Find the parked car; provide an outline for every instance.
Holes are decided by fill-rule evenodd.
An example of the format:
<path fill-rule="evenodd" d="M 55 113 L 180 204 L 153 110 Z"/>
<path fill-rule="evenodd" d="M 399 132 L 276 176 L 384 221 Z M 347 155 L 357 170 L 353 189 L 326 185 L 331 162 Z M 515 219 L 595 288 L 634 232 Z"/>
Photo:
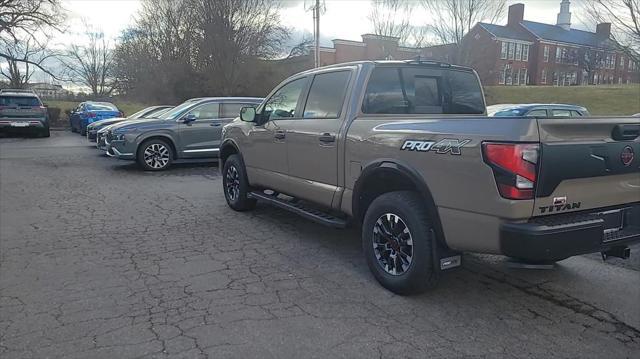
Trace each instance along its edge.
<path fill-rule="evenodd" d="M 0 92 L 0 132 L 20 132 L 34 134 L 44 137 L 50 137 L 49 121 L 47 109 L 34 91 L 30 90 L 2 89 Z"/>
<path fill-rule="evenodd" d="M 632 117 L 640 117 L 640 113 L 635 113 L 637 114 L 632 115 Z"/>
<path fill-rule="evenodd" d="M 107 102 L 99 102 L 87 101 L 79 104 L 71 113 L 69 117 L 71 130 L 73 132 L 79 132 L 82 136 L 86 136 L 86 129 L 89 124 L 100 120 L 118 117 L 124 117 L 124 113 L 119 110 L 115 105 Z"/>
<path fill-rule="evenodd" d="M 107 119 L 101 120 L 91 123 L 87 126 L 86 133 L 87 139 L 91 141 L 96 140 L 97 133 L 100 129 L 112 124 L 122 122 L 127 120 L 140 119 L 153 118 L 158 117 L 173 107 L 174 106 L 163 105 L 158 106 L 154 106 L 148 107 L 137 112 L 127 117 L 118 117 Z"/>
<path fill-rule="evenodd" d="M 487 106 L 487 116 L 494 117 L 526 116 L 543 117 L 580 117 L 591 116 L 586 108 L 580 106 L 568 104 L 500 104 L 496 105 Z"/>
<path fill-rule="evenodd" d="M 108 154 L 121 159 L 136 160 L 143 169 L 153 171 L 163 170 L 169 167 L 175 161 L 188 161 L 217 158 L 218 156 L 222 127 L 238 116 L 241 108 L 247 106 L 255 106 L 262 102 L 262 98 L 229 97 L 231 98 L 197 98 L 189 100 L 165 113 L 161 118 L 150 120 L 134 120 L 112 125 L 106 134 L 105 140 Z"/>
<path fill-rule="evenodd" d="M 328 226 L 343 227 L 352 222 L 360 227 L 364 256 L 373 275 L 386 288 L 401 295 L 423 291 L 436 284 L 442 272 L 461 265 L 461 251 L 508 255 L 528 264 L 553 262 L 584 253 L 602 252 L 603 257 L 629 257 L 629 244 L 640 242 L 640 159 L 633 153 L 640 153 L 640 118 L 626 117 L 543 118 L 535 117 L 487 117 L 480 80 L 473 69 L 441 63 L 413 61 L 361 61 L 314 69 L 294 75 L 277 86 L 260 106 L 242 108 L 240 119 L 224 127 L 220 155 L 223 191 L 228 205 L 237 212 L 253 209 L 258 199 Z"/>

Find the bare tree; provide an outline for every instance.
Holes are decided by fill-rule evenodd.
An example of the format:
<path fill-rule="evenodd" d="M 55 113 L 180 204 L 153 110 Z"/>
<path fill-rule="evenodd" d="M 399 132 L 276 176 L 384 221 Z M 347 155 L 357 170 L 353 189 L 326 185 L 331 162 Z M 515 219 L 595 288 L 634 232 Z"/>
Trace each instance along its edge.
<path fill-rule="evenodd" d="M 368 17 L 375 34 L 379 35 L 399 38 L 400 44 L 406 44 L 410 37 L 413 29 L 410 24 L 409 20 L 414 6 L 414 2 L 399 0 L 372 0 L 372 7 Z"/>
<path fill-rule="evenodd" d="M 54 56 L 54 53 L 48 51 L 46 44 L 43 44 L 28 36 L 23 39 L 8 40 L 2 39 L 0 46 L 0 51 L 8 56 L 4 57 L 7 67 L 0 67 L 0 74 L 6 78 L 12 88 L 24 88 L 28 83 L 37 68 L 42 68 L 45 61 Z"/>
<path fill-rule="evenodd" d="M 585 12 L 587 19 L 595 24 L 602 23 L 612 23 L 612 38 L 625 53 L 636 62 L 640 62 L 640 0 L 618 0 L 614 1 L 608 0 L 587 0 L 585 4 Z"/>
<path fill-rule="evenodd" d="M 465 35 L 476 23 L 484 21 L 494 23 L 501 19 L 505 13 L 506 5 L 506 0 L 440 0 L 436 1 L 430 0 L 422 0 L 423 7 L 430 12 L 434 19 L 435 23 L 430 26 L 432 31 L 441 44 L 460 44 Z"/>
<path fill-rule="evenodd" d="M 111 94 L 115 87 L 113 75 L 114 65 L 113 51 L 101 31 L 96 31 L 87 26 L 86 33 L 87 41 L 85 45 L 72 44 L 66 51 L 66 53 L 62 61 L 66 71 L 71 79 L 75 82 L 91 89 L 92 95 L 95 97 L 107 96 Z"/>
<path fill-rule="evenodd" d="M 280 24 L 279 17 L 279 4 L 270 0 L 194 0 L 192 16 L 197 25 L 200 37 L 197 41 L 198 66 L 209 76 L 209 80 L 214 82 L 223 95 L 229 95 L 239 92 L 241 69 L 247 59 L 256 58 L 270 58 L 280 53 L 282 47 L 289 34 L 287 29 Z"/>
<path fill-rule="evenodd" d="M 36 67 L 55 78 L 57 76 L 43 66 L 41 62 L 34 62 L 28 57 L 15 56 L 6 49 L 12 48 L 8 45 L 12 43 L 18 46 L 27 36 L 36 42 L 40 41 L 42 37 L 46 37 L 45 30 L 52 29 L 59 30 L 64 18 L 59 0 L 0 0 L 0 40 L 7 46 L 0 50 L 0 57 L 11 63 L 18 62 Z"/>

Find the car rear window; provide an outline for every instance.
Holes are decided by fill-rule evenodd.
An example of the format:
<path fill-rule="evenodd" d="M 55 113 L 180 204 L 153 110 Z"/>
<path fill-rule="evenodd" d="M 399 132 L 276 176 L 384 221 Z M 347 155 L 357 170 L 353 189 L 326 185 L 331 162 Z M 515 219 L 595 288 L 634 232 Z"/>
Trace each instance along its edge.
<path fill-rule="evenodd" d="M 88 111 L 118 111 L 117 107 L 115 105 L 108 103 L 87 103 L 85 106 Z"/>
<path fill-rule="evenodd" d="M 36 97 L 30 96 L 0 96 L 0 106 L 12 106 L 10 107 L 19 106 L 33 106 L 31 107 L 41 106 L 40 100 Z"/>
<path fill-rule="evenodd" d="M 365 95 L 362 108 L 363 113 L 374 114 L 484 114 L 485 106 L 479 82 L 473 72 L 453 70 L 445 70 L 421 67 L 407 67 L 378 67 L 374 69 L 369 81 Z"/>

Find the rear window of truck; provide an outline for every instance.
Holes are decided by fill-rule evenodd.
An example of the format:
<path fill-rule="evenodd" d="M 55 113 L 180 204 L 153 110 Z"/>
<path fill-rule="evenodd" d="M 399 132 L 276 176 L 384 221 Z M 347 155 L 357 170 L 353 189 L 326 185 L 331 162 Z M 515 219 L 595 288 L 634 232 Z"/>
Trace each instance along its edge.
<path fill-rule="evenodd" d="M 25 106 L 25 107 L 29 106 L 33 107 L 42 106 L 38 98 L 33 96 L 0 96 L 0 106 L 14 107 L 21 106 Z"/>
<path fill-rule="evenodd" d="M 368 83 L 362 107 L 363 113 L 368 114 L 484 114 L 485 106 L 480 86 L 474 72 L 416 67 L 377 67 L 373 71 Z"/>

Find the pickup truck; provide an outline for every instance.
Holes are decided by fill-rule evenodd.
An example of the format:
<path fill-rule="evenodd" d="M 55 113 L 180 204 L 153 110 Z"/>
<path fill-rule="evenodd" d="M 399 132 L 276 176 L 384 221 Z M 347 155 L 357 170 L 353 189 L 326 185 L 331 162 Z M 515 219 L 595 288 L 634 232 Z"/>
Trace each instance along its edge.
<path fill-rule="evenodd" d="M 238 119 L 224 127 L 220 155 L 223 189 L 228 206 L 237 211 L 251 210 L 259 199 L 329 226 L 343 227 L 350 223 L 360 226 L 364 256 L 372 273 L 384 287 L 398 294 L 417 293 L 432 287 L 444 271 L 461 265 L 461 252 L 501 254 L 526 263 L 551 263 L 579 254 L 602 252 L 602 256 L 629 257 L 629 245 L 640 240 L 640 158 L 640 119 L 631 117 L 487 117 L 482 87 L 475 70 L 442 63 L 418 61 L 372 61 L 341 64 L 309 70 L 286 79 L 257 107 L 242 108 Z"/>

